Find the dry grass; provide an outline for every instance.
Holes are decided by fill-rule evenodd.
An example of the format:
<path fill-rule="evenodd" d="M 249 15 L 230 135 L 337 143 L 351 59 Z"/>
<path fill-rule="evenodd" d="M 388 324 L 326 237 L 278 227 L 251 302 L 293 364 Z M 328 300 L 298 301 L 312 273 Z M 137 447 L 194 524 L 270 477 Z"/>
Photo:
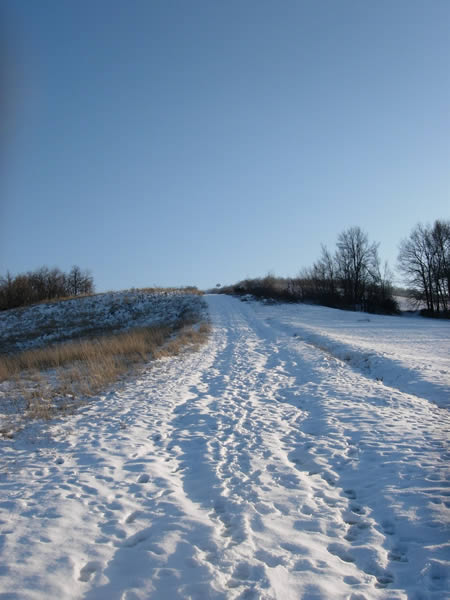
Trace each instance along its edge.
<path fill-rule="evenodd" d="M 171 339 L 166 344 L 156 351 L 155 358 L 178 355 L 182 351 L 187 348 L 194 351 L 200 347 L 207 340 L 211 328 L 209 323 L 203 322 L 197 327 L 194 324 L 186 325 L 180 330 L 176 336 Z"/>
<path fill-rule="evenodd" d="M 28 307 L 33 305 L 50 304 L 56 304 L 67 301 L 72 300 L 76 300 L 88 297 L 96 296 L 102 294 L 93 292 L 91 293 L 87 293 L 75 295 L 70 295 L 47 299 L 43 299 L 32 303 L 32 304 L 22 306 L 16 308 Z"/>
<path fill-rule="evenodd" d="M 0 355 L 7 355 L 52 343 L 60 343 L 75 339 L 90 338 L 121 331 L 126 327 L 138 327 L 147 326 L 150 318 L 156 322 L 166 318 L 171 322 L 176 318 L 184 318 L 190 309 L 197 315 L 202 310 L 203 302 L 199 297 L 203 294 L 194 288 L 147 288 L 147 289 L 80 296 L 43 302 L 44 308 L 34 305 L 0 312 Z"/>
<path fill-rule="evenodd" d="M 18 354 L 0 358 L 0 381 L 4 381 L 24 371 L 56 369 L 71 364 L 80 362 L 89 365 L 97 365 L 105 372 L 114 372 L 121 363 L 129 364 L 148 356 L 159 347 L 172 332 L 170 328 L 165 326 L 142 328 L 114 335 L 106 335 L 90 340 L 80 340 L 58 344 L 44 348 L 29 350 Z"/>
<path fill-rule="evenodd" d="M 193 286 L 187 286 L 183 288 L 170 287 L 164 288 L 156 287 L 152 287 L 138 288 L 137 291 L 149 293 L 164 293 L 168 294 L 175 293 L 191 294 L 200 296 L 204 295 L 204 292 Z"/>
<path fill-rule="evenodd" d="M 25 417 L 36 419 L 50 419 L 58 412 L 70 411 L 88 397 L 98 393 L 129 373 L 138 365 L 150 360 L 175 355 L 186 349 L 195 349 L 208 338 L 210 327 L 207 323 L 193 323 L 186 320 L 174 326 L 163 326 L 140 328 L 121 333 L 105 335 L 89 340 L 78 340 L 62 343 L 39 349 L 30 350 L 10 356 L 0 356 L 0 381 L 11 381 L 10 397 Z"/>

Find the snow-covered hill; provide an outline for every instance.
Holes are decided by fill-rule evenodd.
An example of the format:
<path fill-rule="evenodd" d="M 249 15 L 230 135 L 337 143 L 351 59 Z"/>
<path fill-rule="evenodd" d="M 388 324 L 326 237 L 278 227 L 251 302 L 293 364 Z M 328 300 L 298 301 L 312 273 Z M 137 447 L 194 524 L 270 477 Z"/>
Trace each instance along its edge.
<path fill-rule="evenodd" d="M 254 599 L 441 600 L 449 597 L 450 493 L 448 465 L 450 421 L 445 402 L 449 392 L 450 324 L 412 318 L 377 317 L 307 306 L 267 306 L 223 296 L 208 297 L 213 327 L 210 343 L 196 353 L 160 361 L 138 377 L 65 419 L 1 442 L 0 499 L 0 598 L 31 600 L 48 598 L 98 600 Z"/>
<path fill-rule="evenodd" d="M 163 323 L 170 324 L 175 322 L 184 314 L 190 311 L 197 314 L 201 309 L 201 297 L 191 293 L 186 293 L 182 290 L 149 292 L 144 290 L 127 290 L 119 292 L 111 292 L 61 301 L 48 302 L 0 312 L 0 352 L 12 352 L 39 347 L 55 342 L 97 332 L 114 331 Z"/>

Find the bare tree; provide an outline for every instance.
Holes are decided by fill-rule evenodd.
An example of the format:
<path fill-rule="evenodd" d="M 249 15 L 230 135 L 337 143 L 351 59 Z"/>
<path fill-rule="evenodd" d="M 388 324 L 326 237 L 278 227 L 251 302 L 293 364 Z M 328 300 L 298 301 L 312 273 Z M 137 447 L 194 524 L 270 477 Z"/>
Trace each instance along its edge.
<path fill-rule="evenodd" d="M 412 291 L 412 295 L 416 300 L 425 304 L 427 311 L 433 314 L 448 311 L 449 305 L 450 255 L 450 222 L 437 220 L 432 227 L 428 225 L 418 224 L 412 231 L 409 237 L 405 239 L 400 243 L 398 259 L 398 264 L 406 282 Z"/>
<path fill-rule="evenodd" d="M 338 302 L 337 269 L 337 264 L 335 259 L 326 247 L 327 246 L 321 245 L 321 256 L 317 262 L 313 266 L 310 272 L 311 279 L 317 295 L 320 301 L 327 305 L 334 306 Z"/>
<path fill-rule="evenodd" d="M 19 307 L 37 302 L 71 295 L 88 294 L 94 291 L 93 277 L 89 271 L 81 271 L 79 267 L 74 266 L 68 275 L 57 268 L 49 269 L 45 266 L 33 272 L 13 276 L 8 272 L 5 277 L 0 277 L 0 310 Z"/>
<path fill-rule="evenodd" d="M 367 234 L 358 227 L 352 227 L 342 232 L 338 238 L 335 260 L 339 280 L 342 287 L 344 303 L 351 307 L 365 309 L 365 295 L 368 285 L 376 280 L 376 275 L 379 263 L 378 252 L 378 244 L 374 243 L 370 244 L 368 238 Z"/>
<path fill-rule="evenodd" d="M 29 280 L 33 289 L 35 299 L 38 301 L 44 299 L 48 297 L 48 289 L 49 269 L 44 266 L 32 272 L 28 273 Z"/>
<path fill-rule="evenodd" d="M 47 280 L 47 294 L 46 299 L 52 299 L 60 297 L 67 295 L 66 276 L 59 268 L 56 267 L 48 271 Z"/>
<path fill-rule="evenodd" d="M 68 295 L 73 295 L 75 296 L 81 293 L 82 277 L 82 273 L 80 267 L 76 265 L 74 265 L 69 273 L 67 277 L 67 287 Z"/>
<path fill-rule="evenodd" d="M 91 294 L 95 292 L 93 276 L 89 270 L 81 271 L 81 275 L 80 292 L 78 293 L 85 294 Z"/>
<path fill-rule="evenodd" d="M 450 221 L 444 221 L 436 220 L 431 233 L 434 247 L 434 262 L 433 269 L 435 292 L 439 311 L 447 312 L 449 309 L 450 285 Z"/>

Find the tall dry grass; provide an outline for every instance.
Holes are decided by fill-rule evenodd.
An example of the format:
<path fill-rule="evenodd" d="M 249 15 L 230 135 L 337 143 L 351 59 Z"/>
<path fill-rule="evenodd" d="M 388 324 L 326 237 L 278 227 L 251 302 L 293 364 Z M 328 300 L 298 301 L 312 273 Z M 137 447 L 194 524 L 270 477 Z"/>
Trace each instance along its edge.
<path fill-rule="evenodd" d="M 172 293 L 185 294 L 189 294 L 201 296 L 205 293 L 194 286 L 187 286 L 182 288 L 170 287 L 164 287 L 166 288 L 158 287 L 151 287 L 137 288 L 137 291 L 149 293 L 164 293 L 168 294 Z"/>
<path fill-rule="evenodd" d="M 0 381 L 6 380 L 23 371 L 55 369 L 77 362 L 95 365 L 104 366 L 105 370 L 113 370 L 118 363 L 130 364 L 150 355 L 162 344 L 173 331 L 167 326 L 154 327 L 142 328 L 114 335 L 106 335 L 90 340 L 79 340 L 53 345 L 48 347 L 24 351 L 15 355 L 0 357 Z"/>
<path fill-rule="evenodd" d="M 185 349 L 195 349 L 206 340 L 209 333 L 209 324 L 205 323 L 197 324 L 187 321 L 172 326 L 164 325 L 134 329 L 127 332 L 104 335 L 94 339 L 69 341 L 44 348 L 25 351 L 14 355 L 0 357 L 0 381 L 13 381 L 15 393 L 19 395 L 25 416 L 33 418 L 51 418 L 57 410 L 67 410 L 78 404 L 82 398 L 94 395 L 111 385 L 138 365 L 150 360 L 178 354 Z"/>

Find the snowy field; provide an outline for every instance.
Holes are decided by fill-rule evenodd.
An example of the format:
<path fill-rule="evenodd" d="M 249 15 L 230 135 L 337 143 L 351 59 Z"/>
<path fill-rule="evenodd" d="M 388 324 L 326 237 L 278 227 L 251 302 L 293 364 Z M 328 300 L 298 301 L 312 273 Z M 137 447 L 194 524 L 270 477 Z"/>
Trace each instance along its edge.
<path fill-rule="evenodd" d="M 443 600 L 450 598 L 450 498 L 449 469 L 450 323 L 411 317 L 380 317 L 301 305 L 264 305 L 223 296 L 207 297 L 213 326 L 211 341 L 198 352 L 164 360 L 64 420 L 30 427 L 14 439 L 0 441 L 0 599 L 170 600 L 185 599 L 320 600 Z"/>

